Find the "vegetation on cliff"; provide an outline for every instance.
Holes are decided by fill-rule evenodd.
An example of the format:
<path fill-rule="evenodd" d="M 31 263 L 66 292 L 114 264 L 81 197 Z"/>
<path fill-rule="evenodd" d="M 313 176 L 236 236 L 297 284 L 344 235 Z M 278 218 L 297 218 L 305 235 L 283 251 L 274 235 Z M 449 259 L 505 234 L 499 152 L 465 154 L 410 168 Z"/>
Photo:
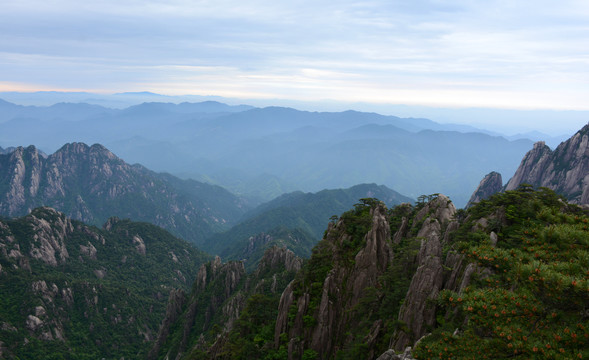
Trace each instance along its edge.
<path fill-rule="evenodd" d="M 71 218 L 95 225 L 100 225 L 113 216 L 152 223 L 200 246 L 213 233 L 225 230 L 247 210 L 246 202 L 221 187 L 190 180 L 182 180 L 166 174 L 158 174 L 139 165 L 130 165 L 99 144 L 89 146 L 83 143 L 69 143 L 47 157 L 33 146 L 16 148 L 11 154 L 0 155 L 0 216 L 25 216 L 31 209 L 41 206 L 51 206 Z"/>
<path fill-rule="evenodd" d="M 168 309 L 177 309 L 167 314 L 177 313 L 164 319 L 155 345 L 149 354 L 149 358 L 208 359 L 261 359 L 263 354 L 274 353 L 271 344 L 274 332 L 274 324 L 278 311 L 278 304 L 281 292 L 292 279 L 301 266 L 302 260 L 285 248 L 271 247 L 266 252 L 253 273 L 246 275 L 243 262 L 232 261 L 222 264 L 218 257 L 213 261 L 202 265 L 190 294 L 183 294 L 169 302 Z"/>
<path fill-rule="evenodd" d="M 175 288 L 188 288 L 195 278 L 197 269 L 208 257 L 184 241 L 153 225 L 111 218 L 102 230 L 68 218 L 64 215 L 50 208 L 37 208 L 25 217 L 0 221 L 0 357 L 10 359 L 64 359 L 131 358 L 144 357 L 149 344 L 155 336 L 165 311 L 168 292 Z"/>
<path fill-rule="evenodd" d="M 363 199 L 351 210 L 333 218 L 324 237 L 313 250 L 312 255 L 283 292 L 278 303 L 276 295 L 259 294 L 248 298 L 240 316 L 220 346 L 191 358 L 246 359 L 375 359 L 381 354 L 413 347 L 413 356 L 418 359 L 543 358 L 567 359 L 588 357 L 589 343 L 589 318 L 586 307 L 589 302 L 589 218 L 582 208 L 568 203 L 549 189 L 535 190 L 526 185 L 517 190 L 498 194 L 466 210 L 456 210 L 447 197 L 437 194 L 420 197 L 416 205 L 404 204 L 388 210 L 376 199 Z"/>
<path fill-rule="evenodd" d="M 589 303 L 589 217 L 579 207 L 568 204 L 548 189 L 533 190 L 525 185 L 517 191 L 508 191 L 482 201 L 467 212 L 467 218 L 456 233 L 451 247 L 458 249 L 468 260 L 484 270 L 461 292 L 445 290 L 438 297 L 437 328 L 419 343 L 413 354 L 420 359 L 499 359 L 515 357 L 530 359 L 568 359 L 589 357 L 589 315 L 586 310 Z"/>

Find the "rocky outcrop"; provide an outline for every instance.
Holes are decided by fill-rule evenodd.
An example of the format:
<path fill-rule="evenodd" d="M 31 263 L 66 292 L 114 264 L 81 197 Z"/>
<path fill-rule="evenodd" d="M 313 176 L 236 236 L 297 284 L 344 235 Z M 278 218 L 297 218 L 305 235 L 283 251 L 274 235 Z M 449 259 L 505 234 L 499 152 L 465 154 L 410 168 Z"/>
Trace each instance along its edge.
<path fill-rule="evenodd" d="M 34 234 L 32 240 L 32 246 L 30 252 L 31 257 L 42 261 L 49 265 L 57 266 L 60 263 L 64 263 L 69 256 L 65 241 L 66 237 L 74 230 L 71 220 L 64 215 L 50 208 L 41 208 L 36 210 L 29 215 L 31 227 Z M 51 224 L 46 218 L 52 219 Z"/>
<path fill-rule="evenodd" d="M 547 187 L 564 196 L 571 202 L 579 204 L 589 204 L 589 123 L 569 139 L 561 144 L 553 151 L 543 142 L 537 142 L 532 149 L 525 156 L 516 172 L 506 185 L 506 190 L 516 190 L 520 184 L 529 184 L 535 187 Z"/>
<path fill-rule="evenodd" d="M 137 252 L 142 255 L 146 255 L 146 247 L 145 243 L 141 237 L 137 235 L 135 235 L 132 240 L 134 245 Z"/>
<path fill-rule="evenodd" d="M 234 261 L 223 263 L 218 256 L 212 261 L 200 267 L 191 295 L 186 299 L 177 299 L 176 295 L 170 295 L 169 309 L 160 329 L 155 345 L 150 352 L 150 358 L 156 358 L 165 354 L 160 354 L 161 349 L 166 342 L 172 343 L 171 350 L 164 356 L 168 358 L 180 358 L 185 354 L 195 349 L 208 354 L 206 358 L 213 358 L 222 357 L 228 334 L 233 328 L 243 309 L 246 304 L 248 297 L 254 294 L 275 294 L 283 289 L 286 283 L 292 279 L 295 273 L 301 269 L 302 259 L 295 256 L 293 252 L 285 248 L 273 246 L 266 251 L 257 268 L 252 274 L 246 275 L 243 262 Z M 206 344 L 204 337 L 213 326 L 219 326 L 222 330 L 211 344 Z M 170 328 L 181 328 L 181 334 L 170 334 Z M 188 339 L 201 339 L 195 343 L 190 343 Z M 177 308 L 181 302 L 186 303 L 182 308 Z M 173 339 L 178 336 L 179 341 Z"/>
<path fill-rule="evenodd" d="M 472 195 L 466 206 L 468 208 L 482 200 L 488 199 L 490 196 L 503 190 L 503 185 L 502 178 L 501 174 L 493 171 L 485 176 L 481 181 L 479 185 Z"/>
<path fill-rule="evenodd" d="M 281 297 L 275 331 L 275 342 L 277 346 L 282 335 L 287 333 L 289 358 L 300 358 L 303 349 L 311 349 L 321 354 L 322 358 L 330 358 L 341 348 L 355 319 L 351 319 L 351 311 L 363 296 L 363 290 L 369 287 L 377 286 L 378 279 L 393 260 L 390 231 L 385 208 L 380 205 L 370 210 L 371 224 L 370 229 L 363 239 L 362 246 L 355 255 L 351 263 L 340 255 L 340 249 L 352 240 L 345 230 L 346 224 L 342 219 L 336 224 L 331 224 L 322 245 L 328 249 L 333 247 L 332 258 L 323 260 L 333 262 L 333 267 L 322 281 L 321 291 L 317 294 L 303 284 L 291 283 L 284 291 Z M 314 324 L 310 327 L 307 319 L 314 318 Z M 290 315 L 290 310 L 296 306 L 296 312 Z M 294 315 L 293 322 L 288 318 Z"/>
<path fill-rule="evenodd" d="M 108 357 L 131 346 L 136 353 L 138 344 L 152 340 L 155 332 L 154 319 L 159 322 L 166 305 L 163 290 L 184 286 L 184 281 L 194 281 L 198 267 L 206 257 L 191 245 L 152 225 L 124 220 L 112 223 L 108 232 L 71 219 L 50 207 L 36 208 L 26 217 L 0 220 L 0 261 L 2 265 L 0 276 L 4 291 L 1 295 L 11 307 L 0 307 L 0 319 L 10 319 L 10 323 L 0 321 L 1 331 L 15 331 L 21 333 L 11 339 L 10 349 L 18 359 L 39 349 L 39 342 L 64 342 L 59 345 L 47 345 L 61 356 L 84 357 Z M 84 345 L 89 355 L 78 345 L 79 336 L 90 339 L 101 339 Z M 135 344 L 125 345 L 116 340 L 124 337 Z M 126 263 L 120 263 L 121 256 L 127 259 Z M 175 261 L 168 253 L 177 254 Z M 59 351 L 71 351 L 68 355 Z"/>
<path fill-rule="evenodd" d="M 296 272 L 300 270 L 303 262 L 301 258 L 297 257 L 292 251 L 282 247 L 273 246 L 266 251 L 257 268 L 256 274 L 260 274 L 271 271 L 276 271 L 282 268 L 287 271 L 292 272 Z"/>
<path fill-rule="evenodd" d="M 543 141 L 539 141 L 534 144 L 532 151 L 531 150 L 525 155 L 516 172 L 506 185 L 506 190 L 515 190 L 521 183 L 526 183 L 534 185 L 539 183 L 550 164 L 552 159 L 552 150 Z"/>
<path fill-rule="evenodd" d="M 417 234 L 417 238 L 422 240 L 417 259 L 418 267 L 412 279 L 406 296 L 397 319 L 406 325 L 407 330 L 400 330 L 392 337 L 391 348 L 401 351 L 425 334 L 427 328 L 434 326 L 436 319 L 436 313 L 435 300 L 444 283 L 444 260 L 442 256 L 442 244 L 444 237 L 444 231 L 450 231 L 455 228 L 453 219 L 456 209 L 449 199 L 442 194 L 425 204 L 415 217 L 415 224 L 422 224 Z"/>
<path fill-rule="evenodd" d="M 411 348 L 410 347 L 405 350 L 405 351 L 401 353 L 397 353 L 392 349 L 387 350 L 387 351 L 379 356 L 376 360 L 415 360 L 412 356 L 411 352 Z"/>
<path fill-rule="evenodd" d="M 166 174 L 156 174 L 138 165 L 129 165 L 100 144 L 89 146 L 82 143 L 71 143 L 65 145 L 53 154 L 45 157 L 33 146 L 17 148 L 9 154 L 0 154 L 0 215 L 12 217 L 24 215 L 39 206 L 49 206 L 65 213 L 68 217 L 98 225 L 114 215 L 155 224 L 189 240 L 200 240 L 236 220 L 245 210 L 242 201 L 223 189 L 194 181 L 186 182 Z"/>
<path fill-rule="evenodd" d="M 161 325 L 154 345 L 148 354 L 147 359 L 156 359 L 164 342 L 167 338 L 169 334 L 170 328 L 174 322 L 176 322 L 182 313 L 182 310 L 186 301 L 186 295 L 183 290 L 175 289 L 170 292 L 166 309 L 166 313 Z"/>
<path fill-rule="evenodd" d="M 181 329 L 180 340 L 172 351 L 165 355 L 172 358 L 180 356 L 192 346 L 189 342 L 190 338 L 201 334 L 207 331 L 222 317 L 227 327 L 232 325 L 243 306 L 243 302 L 234 305 L 238 310 L 224 306 L 229 300 L 235 296 L 239 286 L 245 278 L 245 269 L 242 262 L 230 262 L 223 264 L 218 256 L 212 262 L 202 265 L 199 271 L 190 297 L 186 302 L 183 317 L 179 320 Z M 156 358 L 160 348 L 167 340 L 171 325 L 176 321 L 174 318 L 177 312 L 172 312 L 166 315 L 159 332 L 155 347 L 149 352 Z M 208 349 L 200 349 L 204 352 Z M 195 336 L 194 331 L 198 331 Z M 197 325 L 196 320 L 200 321 Z"/>

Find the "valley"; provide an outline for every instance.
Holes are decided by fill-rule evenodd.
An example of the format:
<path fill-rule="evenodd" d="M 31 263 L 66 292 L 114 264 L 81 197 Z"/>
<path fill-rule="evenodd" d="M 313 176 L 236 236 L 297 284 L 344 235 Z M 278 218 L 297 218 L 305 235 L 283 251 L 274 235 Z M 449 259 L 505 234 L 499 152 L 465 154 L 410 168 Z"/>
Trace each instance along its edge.
<path fill-rule="evenodd" d="M 64 104 L 46 108 L 1 104 L 12 119 L 0 122 L 2 129 L 25 138 L 18 126 L 40 125 L 30 137 L 54 152 L 0 142 L 0 357 L 11 359 L 61 358 L 236 359 L 400 359 L 455 358 L 479 357 L 566 358 L 589 356 L 589 319 L 585 313 L 589 283 L 587 263 L 589 240 L 589 124 L 552 150 L 544 142 L 512 141 L 482 133 L 452 131 L 432 122 L 355 112 L 311 113 L 285 108 L 259 108 L 212 103 L 146 104 L 120 110 L 87 105 Z M 99 143 L 57 142 L 77 136 L 105 140 L 119 150 L 114 152 Z M 98 125 L 89 135 L 80 135 L 86 121 Z M 146 139 L 160 133 L 157 143 Z M 504 185 L 502 175 L 513 175 Z"/>

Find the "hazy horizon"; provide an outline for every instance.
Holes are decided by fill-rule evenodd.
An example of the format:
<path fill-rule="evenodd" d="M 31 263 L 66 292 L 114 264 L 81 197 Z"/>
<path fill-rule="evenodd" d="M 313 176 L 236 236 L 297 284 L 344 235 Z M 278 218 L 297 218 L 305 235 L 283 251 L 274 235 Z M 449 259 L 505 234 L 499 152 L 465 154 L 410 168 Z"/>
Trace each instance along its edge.
<path fill-rule="evenodd" d="M 215 101 L 233 105 L 249 105 L 262 108 L 272 106 L 290 107 L 301 111 L 322 112 L 332 112 L 351 111 L 369 112 L 406 118 L 425 118 L 441 124 L 451 124 L 464 125 L 500 135 L 510 136 L 532 134 L 538 132 L 554 138 L 572 135 L 589 122 L 589 111 L 543 110 L 526 110 L 491 108 L 476 108 L 438 107 L 398 104 L 382 104 L 320 100 L 314 101 L 298 101 L 290 99 L 251 99 L 227 98 L 219 96 L 183 95 L 169 95 L 150 92 L 134 92 L 105 94 L 82 92 L 37 91 L 39 92 L 0 92 L 0 99 L 19 105 L 49 106 L 59 103 L 88 103 L 115 109 L 121 109 L 147 102 L 157 102 L 170 103 Z M 528 137 L 533 140 L 542 140 L 537 137 Z"/>
<path fill-rule="evenodd" d="M 589 111 L 589 27 L 589 3 L 575 0 L 528 2 L 507 2 L 496 0 L 486 2 L 422 0 L 418 1 L 366 1 L 266 2 L 155 0 L 140 2 L 106 0 L 98 3 L 63 0 L 51 1 L 25 0 L 3 4 L 0 20 L 0 91 L 83 91 L 102 94 L 147 91 L 174 96 L 189 94 L 242 100 L 255 106 L 284 105 L 306 110 L 341 110 L 345 107 L 394 115 L 433 118 L 429 109 L 451 109 L 433 121 L 504 126 L 521 122 L 519 131 L 536 129 L 554 134 L 568 133 L 582 123 L 574 112 Z M 497 109 L 556 112 L 571 111 L 571 116 L 559 119 L 549 116 L 495 119 Z M 472 108 L 490 111 L 488 118 L 480 111 L 469 114 Z"/>

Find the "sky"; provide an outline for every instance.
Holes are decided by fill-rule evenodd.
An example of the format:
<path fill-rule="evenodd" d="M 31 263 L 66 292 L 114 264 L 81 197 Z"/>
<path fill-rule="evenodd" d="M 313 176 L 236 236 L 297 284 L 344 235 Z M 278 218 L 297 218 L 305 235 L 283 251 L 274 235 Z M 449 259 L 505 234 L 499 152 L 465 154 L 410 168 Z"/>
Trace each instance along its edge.
<path fill-rule="evenodd" d="M 85 91 L 103 93 L 146 91 L 170 95 L 192 94 L 247 99 L 287 99 L 299 101 L 333 101 L 355 103 L 423 105 L 432 107 L 576 110 L 589 110 L 589 0 L 456 0 L 329 1 L 199 0 L 97 0 L 93 1 L 47 0 L 0 0 L 0 91 Z"/>

